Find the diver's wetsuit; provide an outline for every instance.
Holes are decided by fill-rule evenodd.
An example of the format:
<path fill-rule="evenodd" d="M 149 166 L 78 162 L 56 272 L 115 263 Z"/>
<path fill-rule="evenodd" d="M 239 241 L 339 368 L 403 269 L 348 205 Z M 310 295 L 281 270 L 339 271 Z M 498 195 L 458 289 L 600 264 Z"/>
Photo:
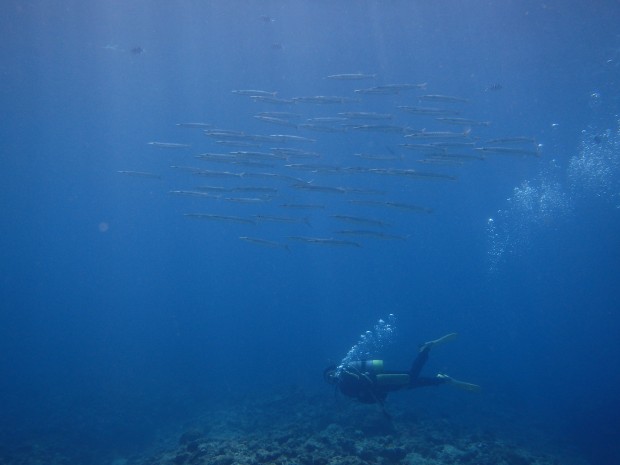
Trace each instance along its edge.
<path fill-rule="evenodd" d="M 376 373 L 369 371 L 363 371 L 351 366 L 345 366 L 339 375 L 337 384 L 339 389 L 344 395 L 355 398 L 363 403 L 383 403 L 389 392 L 406 389 L 443 384 L 450 380 L 439 377 L 420 377 L 419 375 L 429 356 L 430 346 L 426 346 L 420 351 L 408 372 L 400 371 L 383 371 Z M 396 375 L 390 379 L 390 375 Z M 389 381 L 394 378 L 394 382 Z"/>

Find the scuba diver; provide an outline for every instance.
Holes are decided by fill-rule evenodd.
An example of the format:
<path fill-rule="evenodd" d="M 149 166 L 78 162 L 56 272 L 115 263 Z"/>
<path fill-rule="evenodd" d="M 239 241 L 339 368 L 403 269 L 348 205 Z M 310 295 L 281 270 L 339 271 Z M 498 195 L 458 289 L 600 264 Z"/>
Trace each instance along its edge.
<path fill-rule="evenodd" d="M 474 384 L 456 380 L 445 374 L 438 374 L 434 377 L 423 377 L 419 376 L 422 369 L 428 359 L 431 348 L 456 338 L 457 333 L 450 333 L 438 339 L 424 343 L 419 347 L 419 351 L 409 371 L 389 371 L 383 370 L 383 360 L 357 360 L 337 367 L 333 365 L 324 370 L 324 378 L 327 383 L 335 386 L 346 396 L 354 398 L 363 403 L 378 404 L 383 408 L 383 413 L 389 417 L 384 409 L 384 402 L 389 392 L 406 389 L 445 384 L 450 384 L 469 391 L 478 391 L 480 387 Z"/>

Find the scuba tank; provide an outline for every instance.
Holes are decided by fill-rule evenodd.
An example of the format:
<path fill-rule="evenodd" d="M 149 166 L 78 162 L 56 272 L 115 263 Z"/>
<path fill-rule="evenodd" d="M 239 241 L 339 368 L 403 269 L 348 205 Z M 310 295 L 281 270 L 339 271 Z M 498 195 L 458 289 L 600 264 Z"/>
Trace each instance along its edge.
<path fill-rule="evenodd" d="M 353 361 L 346 365 L 350 367 L 363 373 L 365 372 L 374 373 L 381 373 L 383 370 L 383 360 L 359 360 Z"/>

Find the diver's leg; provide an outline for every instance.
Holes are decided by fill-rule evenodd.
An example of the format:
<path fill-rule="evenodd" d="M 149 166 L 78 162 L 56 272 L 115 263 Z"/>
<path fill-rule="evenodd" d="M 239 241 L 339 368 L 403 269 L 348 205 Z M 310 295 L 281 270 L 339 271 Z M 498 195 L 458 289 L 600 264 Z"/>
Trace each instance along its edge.
<path fill-rule="evenodd" d="M 412 386 L 415 384 L 415 380 L 418 378 L 421 371 L 428 359 L 430 350 L 430 346 L 424 345 L 420 350 L 418 354 L 413 362 L 409 372 L 410 378 L 410 382 Z"/>
<path fill-rule="evenodd" d="M 443 374 L 437 374 L 436 379 L 441 379 L 444 383 L 448 383 L 456 387 L 469 391 L 476 392 L 480 390 L 480 386 L 475 384 L 457 380 L 447 375 Z"/>
<path fill-rule="evenodd" d="M 420 346 L 420 352 L 421 352 L 426 348 L 430 348 L 444 343 L 454 339 L 456 338 L 458 334 L 456 333 L 449 333 L 435 340 L 430 341 L 426 342 Z"/>
<path fill-rule="evenodd" d="M 425 343 L 420 346 L 418 354 L 416 358 L 413 362 L 410 370 L 411 382 L 412 387 L 415 380 L 419 375 L 428 358 L 430 350 L 434 346 L 442 344 L 456 338 L 457 333 L 450 333 L 435 340 L 429 341 Z"/>
<path fill-rule="evenodd" d="M 418 377 L 417 379 L 413 380 L 410 386 L 412 388 L 424 387 L 431 386 L 435 386 L 449 383 L 451 379 L 437 376 L 438 377 Z"/>
<path fill-rule="evenodd" d="M 463 389 L 469 391 L 476 392 L 480 390 L 480 386 L 475 384 L 461 381 L 455 379 L 447 375 L 443 374 L 438 374 L 437 376 L 432 378 L 424 377 L 419 377 L 412 382 L 410 386 L 412 388 L 424 387 L 431 386 L 435 386 L 443 384 L 450 384 L 458 388 Z"/>

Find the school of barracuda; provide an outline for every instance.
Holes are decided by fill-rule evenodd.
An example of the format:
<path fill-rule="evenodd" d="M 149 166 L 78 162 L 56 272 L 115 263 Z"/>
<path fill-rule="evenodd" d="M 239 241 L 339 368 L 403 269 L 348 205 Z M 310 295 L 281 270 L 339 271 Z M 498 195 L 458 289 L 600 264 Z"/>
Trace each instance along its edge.
<path fill-rule="evenodd" d="M 218 223 L 218 228 L 227 227 L 230 235 L 255 246 L 290 251 L 291 244 L 360 248 L 370 241 L 405 241 L 410 238 L 419 218 L 433 213 L 438 206 L 427 204 L 430 190 L 438 188 L 430 182 L 453 183 L 466 166 L 484 162 L 490 156 L 540 157 L 540 147 L 532 137 L 515 135 L 500 137 L 488 133 L 491 121 L 466 116 L 475 104 L 471 98 L 427 92 L 427 83 L 409 83 L 373 85 L 378 79 L 376 74 L 348 73 L 329 75 L 324 79 L 342 83 L 342 94 L 284 97 L 272 90 L 248 89 L 232 90 L 235 105 L 247 103 L 247 114 L 239 116 L 239 121 L 247 121 L 246 127 L 221 129 L 215 122 L 178 122 L 179 140 L 147 142 L 154 149 L 176 151 L 178 161 L 169 169 L 182 174 L 185 184 L 169 191 L 171 195 L 189 199 L 179 206 L 188 220 Z M 117 172 L 126 176 L 162 180 L 164 173 L 124 169 Z M 198 131 L 204 135 L 202 147 L 183 141 L 183 131 Z M 369 84 L 363 87 L 355 85 L 361 82 Z"/>

